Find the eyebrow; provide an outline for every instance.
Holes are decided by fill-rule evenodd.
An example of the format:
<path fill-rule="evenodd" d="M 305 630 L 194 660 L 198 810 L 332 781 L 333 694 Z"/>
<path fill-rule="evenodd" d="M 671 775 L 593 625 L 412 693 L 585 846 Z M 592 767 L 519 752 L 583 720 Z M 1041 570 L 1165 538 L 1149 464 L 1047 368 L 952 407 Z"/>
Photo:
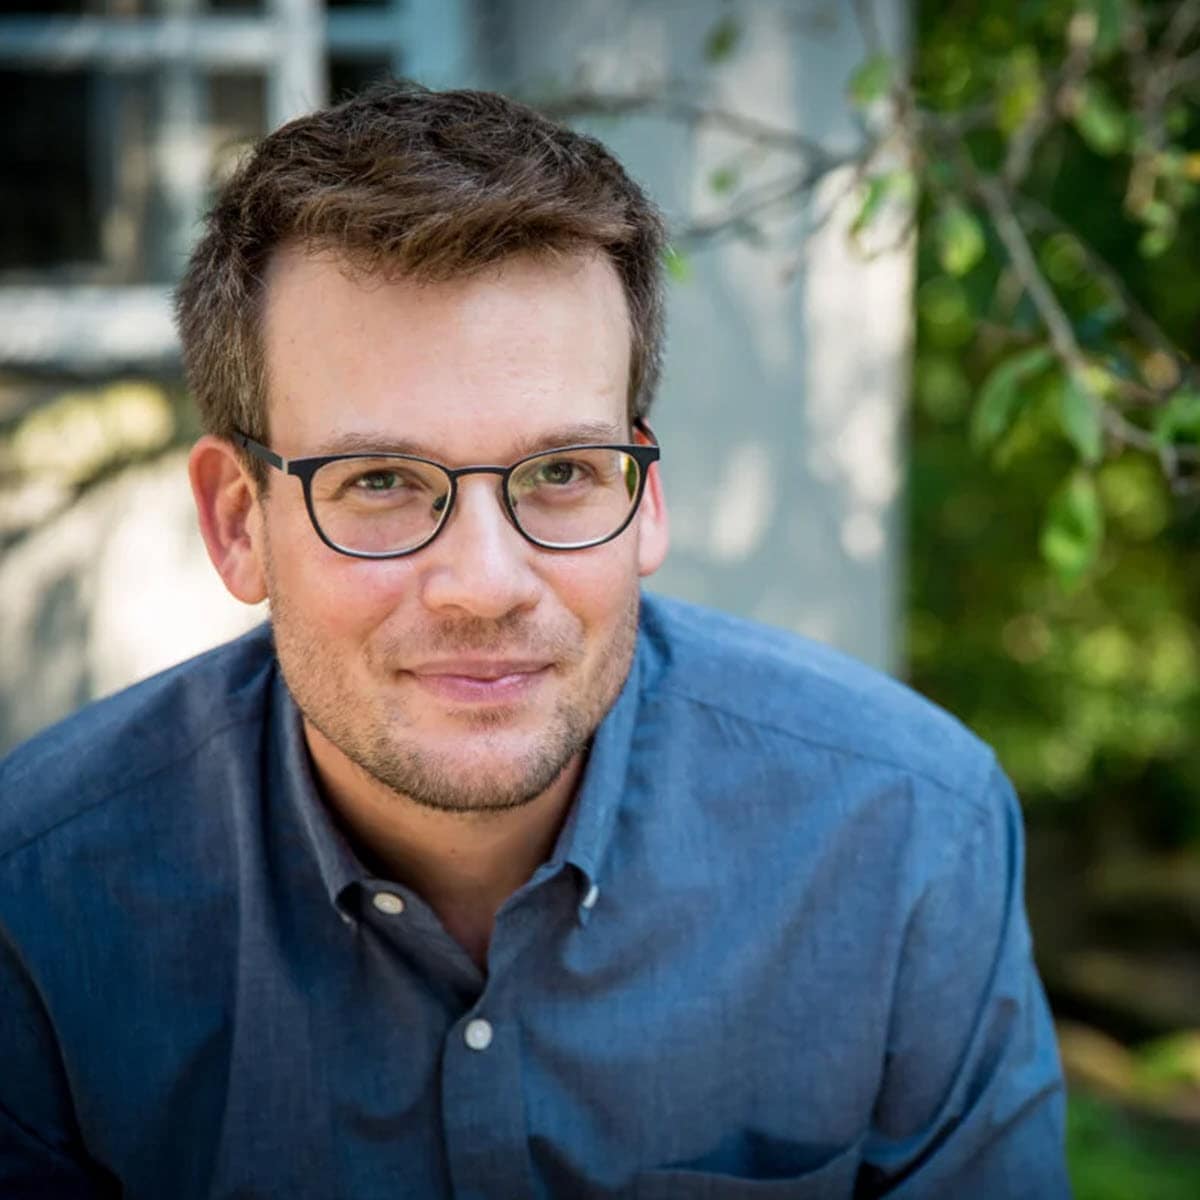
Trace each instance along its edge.
<path fill-rule="evenodd" d="M 549 430 L 517 440 L 513 446 L 512 461 L 543 450 L 575 444 L 627 444 L 629 437 L 626 427 L 605 421 L 583 421 Z M 420 441 L 376 433 L 348 431 L 323 440 L 319 449 L 313 456 L 380 453 L 401 454 L 438 461 L 442 461 L 435 449 Z"/>

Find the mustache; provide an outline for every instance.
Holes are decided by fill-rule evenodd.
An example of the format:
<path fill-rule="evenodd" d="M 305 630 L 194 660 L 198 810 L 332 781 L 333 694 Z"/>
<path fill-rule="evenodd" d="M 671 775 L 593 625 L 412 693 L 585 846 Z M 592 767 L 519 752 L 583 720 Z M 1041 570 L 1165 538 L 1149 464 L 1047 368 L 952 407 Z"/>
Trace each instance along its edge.
<path fill-rule="evenodd" d="M 471 617 L 437 622 L 413 630 L 391 634 L 376 647 L 379 661 L 401 669 L 416 656 L 464 657 L 468 655 L 561 661 L 575 659 L 579 654 L 580 635 L 577 629 L 549 628 L 520 613 L 510 613 L 497 620 Z"/>

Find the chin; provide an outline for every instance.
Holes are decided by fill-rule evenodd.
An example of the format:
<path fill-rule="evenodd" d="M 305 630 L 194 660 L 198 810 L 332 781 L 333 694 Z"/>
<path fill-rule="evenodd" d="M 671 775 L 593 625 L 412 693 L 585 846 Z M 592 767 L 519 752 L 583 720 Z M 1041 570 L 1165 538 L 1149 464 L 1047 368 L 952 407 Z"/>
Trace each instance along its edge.
<path fill-rule="evenodd" d="M 333 750 L 352 763 L 386 794 L 432 809 L 459 812 L 505 811 L 531 802 L 550 788 L 587 747 L 595 726 L 589 715 L 574 708 L 526 715 L 526 720 L 513 728 L 500 710 L 467 714 L 462 722 L 439 723 L 437 728 L 380 720 L 364 724 L 361 708 L 356 724 L 346 719 L 347 709 L 322 713 L 308 709 L 305 714 Z"/>

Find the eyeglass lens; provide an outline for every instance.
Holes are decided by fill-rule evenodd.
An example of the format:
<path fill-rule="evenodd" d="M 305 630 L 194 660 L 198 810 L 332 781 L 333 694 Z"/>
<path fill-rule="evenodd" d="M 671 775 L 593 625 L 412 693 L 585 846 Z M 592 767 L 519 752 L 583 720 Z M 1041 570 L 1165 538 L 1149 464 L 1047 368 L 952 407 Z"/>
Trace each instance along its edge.
<path fill-rule="evenodd" d="M 394 456 L 359 456 L 323 464 L 312 477 L 311 490 L 314 516 L 325 537 L 343 549 L 366 554 L 389 554 L 412 549 L 428 541 L 445 519 L 452 486 L 451 476 L 435 464 Z M 640 469 L 636 459 L 620 450 L 598 447 L 553 451 L 524 460 L 508 475 L 507 498 L 520 529 L 537 542 L 552 547 L 575 547 L 605 540 L 625 523 L 639 495 Z"/>

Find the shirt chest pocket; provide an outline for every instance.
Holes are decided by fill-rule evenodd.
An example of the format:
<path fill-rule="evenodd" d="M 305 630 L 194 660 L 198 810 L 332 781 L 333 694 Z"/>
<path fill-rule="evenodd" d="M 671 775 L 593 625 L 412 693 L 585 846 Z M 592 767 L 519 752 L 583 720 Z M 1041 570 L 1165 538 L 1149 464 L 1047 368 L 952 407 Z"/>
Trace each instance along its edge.
<path fill-rule="evenodd" d="M 637 1176 L 629 1194 L 630 1200 L 848 1200 L 852 1196 L 859 1162 L 859 1149 L 857 1144 L 814 1170 L 792 1177 L 761 1180 L 675 1168 L 646 1171 Z"/>

